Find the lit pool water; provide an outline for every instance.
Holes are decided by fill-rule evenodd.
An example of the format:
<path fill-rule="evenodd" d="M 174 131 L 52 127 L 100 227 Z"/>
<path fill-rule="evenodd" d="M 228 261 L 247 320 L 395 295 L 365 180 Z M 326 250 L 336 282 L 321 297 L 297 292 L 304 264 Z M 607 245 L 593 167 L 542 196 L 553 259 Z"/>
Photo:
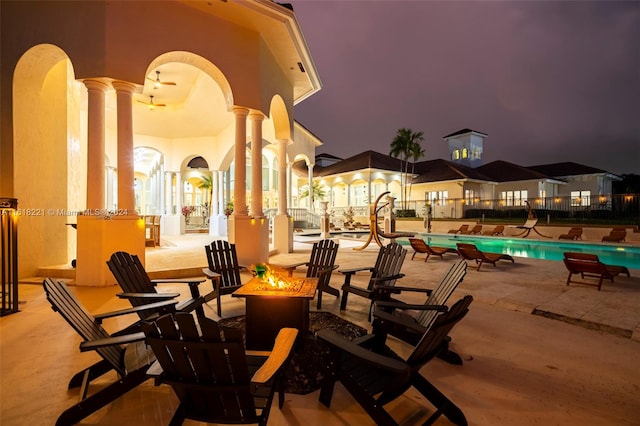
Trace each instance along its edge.
<path fill-rule="evenodd" d="M 547 241 L 541 240 L 532 240 L 514 237 L 483 237 L 463 235 L 441 234 L 417 234 L 416 237 L 424 239 L 429 245 L 455 248 L 457 242 L 474 244 L 482 251 L 502 253 L 520 257 L 558 261 L 562 261 L 564 252 L 581 252 L 599 255 L 600 260 L 604 263 L 625 266 L 629 268 L 640 269 L 640 247 L 623 244 L 596 244 L 577 241 L 551 240 Z M 409 244 L 406 238 L 396 240 L 402 244 Z"/>

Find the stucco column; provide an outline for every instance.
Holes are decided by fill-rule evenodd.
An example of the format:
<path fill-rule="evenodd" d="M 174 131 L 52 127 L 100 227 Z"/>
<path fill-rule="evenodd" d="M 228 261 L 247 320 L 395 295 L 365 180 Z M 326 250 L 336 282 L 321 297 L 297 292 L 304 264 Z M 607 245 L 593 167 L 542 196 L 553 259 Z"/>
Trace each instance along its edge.
<path fill-rule="evenodd" d="M 233 110 L 235 117 L 235 162 L 234 185 L 234 216 L 247 216 L 246 189 L 246 119 L 249 112 L 248 108 L 238 107 L 234 107 Z"/>
<path fill-rule="evenodd" d="M 117 156 L 118 178 L 118 209 L 122 211 L 127 211 L 129 215 L 133 215 L 135 211 L 134 178 L 133 133 L 132 114 L 132 94 L 136 86 L 132 83 L 121 81 L 115 81 L 111 84 L 116 91 L 117 101 Z"/>
<path fill-rule="evenodd" d="M 172 208 L 173 205 L 172 200 L 172 172 L 165 172 L 165 214 L 170 215 L 173 213 Z"/>
<path fill-rule="evenodd" d="M 286 173 L 288 185 L 287 188 L 287 205 L 292 205 L 292 199 L 293 193 L 292 195 L 293 190 L 292 169 L 293 163 L 287 163 L 287 171 Z"/>
<path fill-rule="evenodd" d="M 211 198 L 210 202 L 211 204 L 211 208 L 210 212 L 212 217 L 214 217 L 218 214 L 220 201 L 219 196 L 218 190 L 219 182 L 217 171 L 212 171 L 211 180 L 212 187 L 211 188 Z"/>
<path fill-rule="evenodd" d="M 287 187 L 288 178 L 286 158 L 286 154 L 287 140 L 280 139 L 277 141 L 278 145 L 277 155 L 279 171 L 278 169 L 278 215 L 286 215 L 288 206 Z"/>
<path fill-rule="evenodd" d="M 84 83 L 88 90 L 88 145 L 87 178 L 87 209 L 97 209 L 101 210 L 105 208 L 105 92 L 109 88 L 108 84 L 98 80 L 84 80 Z"/>
<path fill-rule="evenodd" d="M 313 203 L 313 198 L 314 194 L 313 187 L 313 171 L 314 165 L 310 164 L 308 166 L 308 174 L 309 196 L 309 211 L 313 211 L 314 208 Z"/>
<path fill-rule="evenodd" d="M 218 196 L 219 202 L 218 211 L 218 215 L 224 215 L 224 211 L 226 207 L 226 205 L 224 195 L 224 171 L 220 169 L 217 173 L 218 177 Z"/>
<path fill-rule="evenodd" d="M 262 196 L 262 124 L 264 117 L 262 113 L 253 110 L 249 115 L 251 123 L 252 134 L 251 151 L 251 216 L 256 217 L 263 217 Z"/>
<path fill-rule="evenodd" d="M 183 190 L 182 186 L 181 173 L 176 171 L 175 196 L 176 215 L 180 215 L 183 213 L 181 212 L 182 206 L 182 190 Z"/>

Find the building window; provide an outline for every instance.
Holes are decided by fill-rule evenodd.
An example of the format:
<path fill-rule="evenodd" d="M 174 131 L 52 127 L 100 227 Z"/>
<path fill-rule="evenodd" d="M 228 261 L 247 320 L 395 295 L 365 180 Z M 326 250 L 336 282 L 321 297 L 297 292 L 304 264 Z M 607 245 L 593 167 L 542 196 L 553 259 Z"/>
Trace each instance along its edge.
<path fill-rule="evenodd" d="M 460 154 L 459 150 L 454 150 L 452 154 L 452 159 L 455 160 L 459 160 L 460 158 Z"/>
<path fill-rule="evenodd" d="M 444 205 L 448 198 L 448 191 L 433 191 L 431 192 L 427 192 L 426 195 L 427 199 L 426 201 L 432 205 Z"/>
<path fill-rule="evenodd" d="M 571 207 L 584 206 L 590 206 L 590 191 L 571 191 Z"/>
<path fill-rule="evenodd" d="M 509 206 L 523 206 L 528 197 L 528 190 L 522 190 L 520 191 L 502 191 L 500 198 L 504 205 Z"/>
<path fill-rule="evenodd" d="M 469 189 L 465 190 L 465 203 L 468 205 L 473 205 L 475 196 L 474 190 L 470 190 Z"/>
<path fill-rule="evenodd" d="M 466 159 L 467 157 L 468 159 L 468 152 L 467 148 L 463 148 L 462 151 L 462 158 Z"/>

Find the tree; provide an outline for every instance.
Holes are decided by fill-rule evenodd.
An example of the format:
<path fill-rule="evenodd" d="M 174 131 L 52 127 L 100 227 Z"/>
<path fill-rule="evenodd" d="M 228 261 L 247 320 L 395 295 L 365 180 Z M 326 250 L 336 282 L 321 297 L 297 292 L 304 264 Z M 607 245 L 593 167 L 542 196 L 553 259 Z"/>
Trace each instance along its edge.
<path fill-rule="evenodd" d="M 200 178 L 200 183 L 198 184 L 198 188 L 202 188 L 203 189 L 208 190 L 209 197 L 208 201 L 206 205 L 208 214 L 208 216 L 211 216 L 211 208 L 213 197 L 212 199 L 213 185 L 213 178 L 212 176 L 204 176 Z"/>
<path fill-rule="evenodd" d="M 420 158 L 424 153 L 420 145 L 424 135 L 422 131 L 415 132 L 407 128 L 402 128 L 398 130 L 391 144 L 390 157 L 400 158 L 401 162 L 401 170 L 400 168 L 402 189 L 401 198 L 401 203 L 406 211 L 407 194 L 410 190 L 408 183 L 409 175 L 408 170 L 410 158 Z"/>
<path fill-rule="evenodd" d="M 314 182 L 312 187 L 311 202 L 311 206 L 318 199 L 323 199 L 326 195 L 325 191 L 321 188 L 317 182 Z M 300 199 L 303 199 L 309 197 L 309 188 L 308 186 L 301 190 L 300 195 Z"/>

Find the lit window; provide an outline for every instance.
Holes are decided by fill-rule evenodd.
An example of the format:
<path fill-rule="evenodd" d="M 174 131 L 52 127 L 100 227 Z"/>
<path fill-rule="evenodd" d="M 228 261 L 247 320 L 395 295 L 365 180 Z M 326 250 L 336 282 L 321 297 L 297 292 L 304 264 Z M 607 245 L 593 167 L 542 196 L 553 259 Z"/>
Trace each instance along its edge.
<path fill-rule="evenodd" d="M 590 206 L 590 191 L 571 191 L 571 207 L 584 206 Z"/>
<path fill-rule="evenodd" d="M 467 148 L 463 148 L 462 151 L 462 158 L 468 158 L 468 152 Z"/>

